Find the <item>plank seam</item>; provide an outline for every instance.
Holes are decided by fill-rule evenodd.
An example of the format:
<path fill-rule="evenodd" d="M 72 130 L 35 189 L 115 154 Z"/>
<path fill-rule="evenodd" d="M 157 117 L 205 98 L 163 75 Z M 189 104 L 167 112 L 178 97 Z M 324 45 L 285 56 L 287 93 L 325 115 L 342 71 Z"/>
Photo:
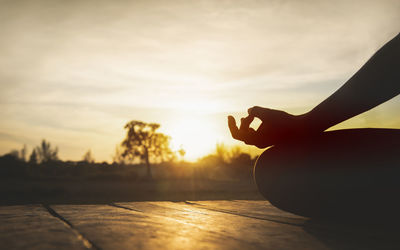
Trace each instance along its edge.
<path fill-rule="evenodd" d="M 188 204 L 201 209 L 205 209 L 207 210 L 230 214 L 250 218 L 268 221 L 295 226 L 301 227 L 304 228 L 305 224 L 299 224 L 288 222 L 284 222 L 277 220 L 264 218 L 255 216 L 245 215 L 232 211 L 222 209 L 212 208 L 206 207 L 206 205 L 200 204 L 193 202 L 186 201 L 184 202 Z M 314 231 L 321 232 L 322 229 L 323 230 L 327 232 L 335 233 L 335 229 L 332 229 L 325 226 L 321 223 L 327 223 L 330 221 L 320 221 L 319 223 L 313 222 L 311 223 L 313 224 L 308 224 L 308 228 L 311 230 L 316 230 Z M 340 228 L 341 232 L 345 230 L 348 234 L 354 234 L 355 232 L 351 230 L 347 230 L 342 228 Z M 337 224 L 335 226 L 342 226 L 344 225 Z M 281 218 L 285 218 L 287 217 L 283 217 Z"/>
<path fill-rule="evenodd" d="M 93 242 L 87 238 L 73 226 L 74 225 L 65 218 L 59 214 L 52 208 L 48 205 L 46 204 L 42 204 L 42 206 L 46 209 L 48 213 L 59 220 L 75 234 L 77 235 L 78 239 L 82 241 L 83 245 L 88 249 L 102 250 L 101 249 L 100 247 L 99 247 Z"/>
<path fill-rule="evenodd" d="M 277 223 L 295 226 L 300 227 L 304 226 L 301 224 L 294 223 L 281 221 L 277 219 L 271 219 L 254 216 L 241 214 L 236 212 L 222 209 L 218 209 L 210 207 L 206 207 L 206 206 L 200 204 L 187 201 L 184 201 L 184 203 L 195 207 L 212 211 L 217 212 L 225 213 L 238 216 L 255 219 L 268 221 Z"/>
<path fill-rule="evenodd" d="M 118 205 L 114 203 L 110 203 L 107 205 L 123 209 L 125 209 L 137 212 L 144 213 L 143 211 L 136 209 L 132 208 L 119 205 Z"/>

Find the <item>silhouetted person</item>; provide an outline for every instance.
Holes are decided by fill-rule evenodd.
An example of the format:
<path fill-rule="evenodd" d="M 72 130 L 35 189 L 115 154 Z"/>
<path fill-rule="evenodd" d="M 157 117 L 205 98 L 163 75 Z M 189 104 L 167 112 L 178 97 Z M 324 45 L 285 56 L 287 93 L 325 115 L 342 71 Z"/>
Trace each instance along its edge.
<path fill-rule="evenodd" d="M 373 55 L 361 69 L 355 74 L 338 90 L 309 112 L 301 115 L 292 115 L 285 112 L 256 106 L 248 110 L 248 116 L 241 119 L 240 127 L 236 127 L 236 121 L 232 116 L 228 116 L 228 124 L 233 137 L 246 143 L 261 148 L 273 146 L 262 153 L 255 164 L 254 175 L 259 190 L 273 205 L 284 210 L 308 217 L 341 217 L 360 218 L 364 216 L 379 218 L 391 218 L 400 214 L 400 129 L 349 129 L 324 132 L 328 128 L 375 107 L 400 93 L 400 33 Z M 248 127 L 256 116 L 263 122 L 257 130 Z"/>

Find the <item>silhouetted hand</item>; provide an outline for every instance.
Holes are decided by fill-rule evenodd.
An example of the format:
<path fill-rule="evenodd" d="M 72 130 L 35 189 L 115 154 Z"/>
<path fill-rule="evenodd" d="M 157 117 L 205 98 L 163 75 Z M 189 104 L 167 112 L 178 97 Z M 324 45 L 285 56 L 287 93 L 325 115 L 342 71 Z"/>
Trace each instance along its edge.
<path fill-rule="evenodd" d="M 303 121 L 302 116 L 296 116 L 279 110 L 275 110 L 256 106 L 248 110 L 248 116 L 244 118 L 241 118 L 241 123 L 239 128 L 237 127 L 236 122 L 233 116 L 228 116 L 228 125 L 233 138 L 244 142 L 249 145 L 254 145 L 260 148 L 263 148 L 274 145 L 278 143 L 282 143 L 297 139 L 305 135 L 306 131 Z M 257 130 L 249 127 L 255 117 L 259 118 L 262 122 Z"/>

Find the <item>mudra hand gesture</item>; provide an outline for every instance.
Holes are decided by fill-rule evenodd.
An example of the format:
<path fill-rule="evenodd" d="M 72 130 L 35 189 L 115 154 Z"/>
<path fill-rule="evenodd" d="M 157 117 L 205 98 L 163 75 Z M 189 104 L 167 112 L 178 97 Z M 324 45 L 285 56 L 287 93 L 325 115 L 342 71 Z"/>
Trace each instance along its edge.
<path fill-rule="evenodd" d="M 228 116 L 228 125 L 233 138 L 244 142 L 249 145 L 253 145 L 262 148 L 274 145 L 278 143 L 285 142 L 303 136 L 305 131 L 302 116 L 292 115 L 283 111 L 255 106 L 249 109 L 248 110 L 248 117 L 241 118 L 241 122 L 239 128 L 237 127 L 236 122 L 233 116 Z M 257 131 L 249 126 L 253 122 L 254 118 L 259 118 L 262 122 Z"/>

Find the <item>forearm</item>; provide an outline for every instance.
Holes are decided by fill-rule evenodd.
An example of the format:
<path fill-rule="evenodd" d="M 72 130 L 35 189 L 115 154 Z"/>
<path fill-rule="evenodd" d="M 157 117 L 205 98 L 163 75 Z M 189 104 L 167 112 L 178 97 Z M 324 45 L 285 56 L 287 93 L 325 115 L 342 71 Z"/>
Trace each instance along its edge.
<path fill-rule="evenodd" d="M 339 123 L 368 110 L 392 98 L 400 93 L 400 34 L 386 44 L 371 57 L 363 67 L 346 82 L 342 87 L 304 116 L 308 123 L 316 130 L 323 131 Z"/>

